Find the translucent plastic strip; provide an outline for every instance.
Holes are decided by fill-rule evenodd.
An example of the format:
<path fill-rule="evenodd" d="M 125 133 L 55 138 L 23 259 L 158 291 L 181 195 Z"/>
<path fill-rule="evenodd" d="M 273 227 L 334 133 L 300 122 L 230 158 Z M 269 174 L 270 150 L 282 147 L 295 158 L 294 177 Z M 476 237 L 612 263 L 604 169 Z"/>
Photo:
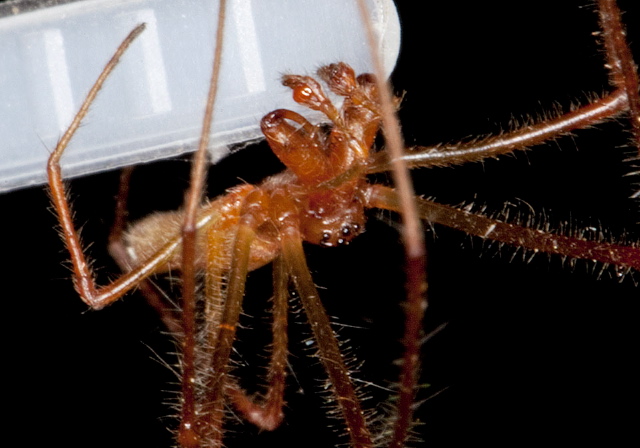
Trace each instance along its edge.
<path fill-rule="evenodd" d="M 130 48 L 98 97 L 87 118 L 62 159 L 63 173 L 66 178 L 175 155 L 195 149 L 199 135 L 213 51 L 217 0 L 85 0 L 73 2 L 50 2 L 40 10 L 32 0 L 0 4 L 0 192 L 44 183 L 46 159 L 74 115 L 87 92 L 122 39 L 140 22 L 147 22 L 147 30 Z M 293 0 L 263 1 L 235 0 L 231 2 L 226 34 L 223 70 L 212 140 L 212 161 L 227 155 L 229 145 L 260 138 L 259 121 L 264 114 L 276 108 L 293 108 L 289 90 L 279 85 L 282 73 L 312 74 L 320 65 L 337 61 L 347 61 L 358 73 L 371 71 L 367 45 L 355 2 L 340 0 Z M 399 49 L 399 24 L 394 5 L 390 0 L 370 0 L 371 18 L 379 34 L 388 72 L 392 71 Z"/>

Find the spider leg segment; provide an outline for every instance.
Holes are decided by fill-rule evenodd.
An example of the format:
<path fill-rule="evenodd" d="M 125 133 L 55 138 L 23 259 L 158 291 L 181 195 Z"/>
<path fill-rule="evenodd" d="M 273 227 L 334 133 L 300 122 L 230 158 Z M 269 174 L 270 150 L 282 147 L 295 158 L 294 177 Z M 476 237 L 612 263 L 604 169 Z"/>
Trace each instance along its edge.
<path fill-rule="evenodd" d="M 423 199 L 419 199 L 418 208 L 421 218 L 433 223 L 441 224 L 480 238 L 501 242 L 516 247 L 579 259 L 593 260 L 608 265 L 623 266 L 640 270 L 640 248 L 633 246 L 627 246 L 586 240 L 559 234 L 555 234 L 503 222 L 446 205 Z M 398 212 L 400 207 L 394 191 L 388 187 L 373 185 L 370 191 L 370 205 L 374 207 Z"/>
<path fill-rule="evenodd" d="M 418 146 L 411 149 L 401 157 L 406 161 L 409 168 L 448 166 L 480 161 L 521 150 L 527 150 L 536 145 L 547 143 L 552 140 L 568 134 L 572 131 L 588 127 L 616 117 L 628 110 L 628 102 L 626 90 L 620 89 L 608 95 L 591 103 L 553 119 L 525 127 L 506 134 L 491 137 L 471 142 L 464 142 L 452 145 L 440 145 L 429 147 Z M 376 153 L 374 161 L 368 166 L 367 172 L 372 173 L 390 170 L 390 165 L 386 153 Z"/>
<path fill-rule="evenodd" d="M 105 288 L 96 288 L 92 274 L 83 252 L 79 237 L 73 224 L 72 215 L 66 196 L 59 162 L 64 151 L 86 115 L 91 104 L 126 50 L 144 30 L 145 24 L 136 27 L 126 38 L 109 61 L 84 101 L 79 111 L 74 118 L 70 126 L 61 138 L 49 159 L 47 168 L 49 179 L 50 194 L 62 228 L 62 233 L 73 263 L 75 286 L 83 301 L 95 309 L 99 309 L 113 302 L 137 285 L 140 280 L 150 275 L 151 271 L 146 267 L 142 267 L 131 272 Z M 159 260 L 169 255 L 166 251 L 163 255 L 159 255 Z"/>
<path fill-rule="evenodd" d="M 634 143 L 639 149 L 640 155 L 640 101 L 638 69 L 627 42 L 625 29 L 621 21 L 621 13 L 615 0 L 598 0 L 598 11 L 602 29 L 603 43 L 607 57 L 607 67 L 609 71 L 610 82 L 612 86 L 624 90 L 627 100 Z"/>
<path fill-rule="evenodd" d="M 290 278 L 281 255 L 273 261 L 273 272 L 274 294 L 272 312 L 273 316 L 272 331 L 273 336 L 272 347 L 272 354 L 268 369 L 267 380 L 269 387 L 262 404 L 257 404 L 251 399 L 246 394 L 239 386 L 231 381 L 227 388 L 226 393 L 237 411 L 241 413 L 246 420 L 265 430 L 273 430 L 279 426 L 283 418 L 284 395 L 288 349 L 287 323 L 289 292 L 289 282 Z"/>

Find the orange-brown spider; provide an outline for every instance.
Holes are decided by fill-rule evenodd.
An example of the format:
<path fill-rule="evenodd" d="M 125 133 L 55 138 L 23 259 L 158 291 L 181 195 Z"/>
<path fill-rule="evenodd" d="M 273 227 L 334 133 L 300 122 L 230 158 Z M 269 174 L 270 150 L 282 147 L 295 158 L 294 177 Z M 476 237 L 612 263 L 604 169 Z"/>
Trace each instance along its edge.
<path fill-rule="evenodd" d="M 514 296 L 517 294 L 517 291 L 514 291 Z M 514 300 L 518 300 L 518 297 L 514 297 L 514 299 Z"/>

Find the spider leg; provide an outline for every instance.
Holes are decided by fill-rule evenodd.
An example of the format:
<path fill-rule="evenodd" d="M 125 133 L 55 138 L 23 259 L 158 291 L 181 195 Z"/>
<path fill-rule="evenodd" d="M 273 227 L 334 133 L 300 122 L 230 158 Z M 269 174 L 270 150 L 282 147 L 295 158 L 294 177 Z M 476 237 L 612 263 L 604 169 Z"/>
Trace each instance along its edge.
<path fill-rule="evenodd" d="M 579 129 L 583 129 L 601 122 L 607 119 L 613 118 L 627 110 L 628 104 L 626 91 L 619 89 L 607 96 L 556 118 L 525 127 L 512 132 L 469 142 L 463 142 L 458 144 L 411 148 L 402 158 L 406 161 L 409 168 L 444 166 L 449 166 L 479 161 L 520 150 L 525 150 L 533 146 L 545 143 Z M 377 158 L 368 168 L 368 173 L 382 172 L 390 169 L 390 162 L 383 156 L 387 155 L 381 152 Z"/>
<path fill-rule="evenodd" d="M 621 13 L 615 0 L 598 0 L 598 10 L 607 59 L 607 67 L 610 72 L 610 81 L 613 86 L 625 91 L 631 120 L 632 132 L 635 143 L 640 154 L 640 95 L 638 90 L 639 82 L 637 67 L 633 60 L 632 53 L 626 39 L 626 33 L 621 21 Z"/>
<path fill-rule="evenodd" d="M 390 156 L 390 166 L 394 184 L 398 193 L 397 197 L 400 204 L 399 211 L 402 223 L 401 237 L 405 248 L 406 292 L 406 300 L 403 305 L 405 309 L 405 325 L 403 337 L 404 350 L 399 378 L 399 388 L 398 403 L 395 410 L 392 436 L 389 444 L 390 448 L 403 448 L 413 422 L 414 404 L 420 366 L 420 347 L 422 332 L 422 321 L 428 306 L 427 257 L 424 235 L 408 165 L 402 157 L 404 150 L 404 143 L 398 118 L 396 114 L 397 100 L 392 93 L 389 83 L 384 81 L 385 77 L 381 57 L 374 49 L 378 47 L 372 27 L 366 17 L 366 8 L 364 0 L 358 0 L 361 18 L 365 26 L 375 72 L 379 101 L 379 111 L 386 142 Z"/>
<path fill-rule="evenodd" d="M 630 115 L 631 127 L 634 143 L 640 153 L 640 99 L 638 74 L 621 20 L 621 14 L 615 0 L 599 0 L 598 8 L 611 85 L 615 87 L 615 91 L 604 97 L 556 118 L 525 127 L 512 132 L 479 140 L 452 145 L 413 148 L 401 158 L 406 161 L 409 168 L 440 166 L 450 166 L 469 162 L 473 162 L 519 150 L 525 150 L 532 146 L 547 142 L 577 129 L 583 129 L 626 112 Z M 390 170 L 390 162 L 384 153 L 379 153 L 376 160 L 368 167 L 368 172 L 372 173 Z"/>
<path fill-rule="evenodd" d="M 110 284 L 100 288 L 96 284 L 88 262 L 84 254 L 80 238 L 73 223 L 71 207 L 67 198 L 60 167 L 60 160 L 65 150 L 81 123 L 98 93 L 126 50 L 145 28 L 143 24 L 136 27 L 125 39 L 111 58 L 90 90 L 81 107 L 49 158 L 47 169 L 49 180 L 50 195 L 62 229 L 62 235 L 72 260 L 75 286 L 83 301 L 95 309 L 100 309 L 122 297 L 125 293 L 135 287 L 144 279 L 153 273 L 156 268 L 169 258 L 172 252 L 178 244 L 178 240 L 173 240 L 157 253 L 156 257 L 122 276 Z"/>
<path fill-rule="evenodd" d="M 527 249 L 574 258 L 597 261 L 609 265 L 628 267 L 640 270 L 640 248 L 633 246 L 626 246 L 603 242 L 589 241 L 582 238 L 550 233 L 500 221 L 449 206 L 423 199 L 417 197 L 418 209 L 421 217 L 426 220 L 453 228 L 484 239 L 488 239 Z M 396 192 L 391 188 L 378 185 L 370 186 L 369 206 L 398 212 L 400 208 Z"/>
<path fill-rule="evenodd" d="M 220 217 L 221 221 L 212 226 L 207 230 L 206 241 L 206 253 L 207 257 L 204 282 L 205 286 L 204 295 L 206 299 L 204 305 L 205 322 L 209 329 L 207 342 L 211 348 L 214 346 L 216 333 L 221 321 L 226 297 L 224 286 L 231 263 L 231 255 L 227 238 L 228 228 L 238 224 L 239 215 L 233 214 L 226 214 Z"/>
<path fill-rule="evenodd" d="M 263 403 L 259 404 L 255 403 L 234 381 L 230 381 L 226 392 L 237 411 L 241 413 L 245 419 L 262 429 L 271 430 L 277 428 L 283 419 L 284 393 L 286 378 L 286 370 L 288 350 L 287 320 L 289 291 L 288 292 L 289 278 L 282 256 L 273 261 L 274 296 L 273 301 L 273 322 L 272 327 L 273 341 L 267 379 L 269 385 Z"/>
<path fill-rule="evenodd" d="M 303 249 L 296 208 L 284 194 L 280 195 L 275 194 L 271 201 L 277 203 L 272 207 L 277 210 L 280 217 L 280 236 L 282 247 L 282 256 L 286 267 L 293 279 L 309 321 L 318 347 L 319 357 L 328 375 L 335 399 L 344 418 L 352 448 L 372 447 L 372 439 L 361 407 L 360 400 L 354 388 L 349 371 L 344 362 L 337 339 L 331 327 L 329 319 L 323 306 L 307 265 Z"/>
<path fill-rule="evenodd" d="M 178 434 L 178 443 L 184 447 L 196 447 L 200 445 L 200 439 L 197 428 L 191 427 L 193 423 L 197 422 L 196 409 L 195 379 L 196 359 L 196 264 L 196 244 L 197 218 L 198 210 L 201 205 L 203 192 L 206 176 L 207 152 L 212 124 L 215 100 L 217 95 L 218 83 L 222 60 L 222 53 L 226 11 L 226 0 L 221 0 L 218 9 L 218 20 L 212 70 L 203 121 L 203 125 L 199 145 L 195 154 L 191 170 L 190 186 L 185 197 L 185 210 L 182 228 L 182 271 L 183 327 L 184 331 L 183 346 L 183 368 L 182 389 L 183 403 L 181 417 L 181 422 Z"/>
<path fill-rule="evenodd" d="M 198 445 L 204 440 L 215 446 L 221 445 L 222 441 L 225 393 L 229 382 L 228 376 L 230 356 L 242 307 L 247 275 L 249 271 L 252 244 L 256 238 L 257 228 L 267 220 L 266 194 L 263 190 L 255 189 L 244 198 L 237 225 L 237 231 L 231 251 L 231 265 L 229 271 L 229 279 L 221 317 L 216 327 L 209 330 L 215 333 L 210 354 L 211 364 L 206 367 L 211 373 L 205 384 L 206 391 L 200 411 L 193 406 L 183 410 L 179 439 L 183 445 L 189 444 Z M 193 382 L 193 378 L 184 378 L 184 382 Z"/>
<path fill-rule="evenodd" d="M 280 423 L 283 416 L 282 409 L 284 402 L 285 371 L 287 352 L 288 277 L 283 269 L 281 260 L 276 259 L 273 264 L 274 270 L 273 340 L 271 358 L 268 370 L 268 388 L 263 403 L 257 404 L 243 391 L 233 378 L 229 378 L 226 393 L 238 412 L 242 414 L 246 420 L 265 430 L 274 430 Z M 227 241 L 228 227 L 238 226 L 239 216 L 225 213 L 215 225 L 210 226 L 207 232 L 207 264 L 205 272 L 205 319 L 208 330 L 207 346 L 214 347 L 216 343 L 217 331 L 221 324 L 227 295 L 224 285 L 231 265 L 231 255 Z M 209 368 L 212 360 L 208 357 L 200 361 L 205 369 Z"/>

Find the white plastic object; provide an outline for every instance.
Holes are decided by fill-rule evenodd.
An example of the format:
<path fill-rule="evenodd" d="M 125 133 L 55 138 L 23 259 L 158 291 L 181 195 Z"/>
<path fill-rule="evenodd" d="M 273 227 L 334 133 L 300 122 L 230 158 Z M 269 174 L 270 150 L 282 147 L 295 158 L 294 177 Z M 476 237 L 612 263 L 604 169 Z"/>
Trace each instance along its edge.
<path fill-rule="evenodd" d="M 86 94 L 121 41 L 138 23 L 146 22 L 146 30 L 132 45 L 106 83 L 62 158 L 63 176 L 67 178 L 184 153 L 197 148 L 212 64 L 218 0 L 116 0 L 48 1 L 21 0 L 0 4 L 0 192 L 46 182 L 46 160 L 79 108 Z M 231 0 L 228 7 L 222 70 L 211 141 L 211 158 L 213 162 L 227 154 L 229 145 L 260 138 L 259 121 L 264 114 L 276 108 L 295 108 L 289 90 L 279 84 L 283 73 L 313 74 L 320 65 L 340 61 L 348 62 L 359 73 L 371 71 L 370 52 L 356 2 L 341 0 Z M 368 0 L 371 19 L 378 34 L 388 74 L 393 69 L 399 50 L 399 22 L 392 0 Z"/>

